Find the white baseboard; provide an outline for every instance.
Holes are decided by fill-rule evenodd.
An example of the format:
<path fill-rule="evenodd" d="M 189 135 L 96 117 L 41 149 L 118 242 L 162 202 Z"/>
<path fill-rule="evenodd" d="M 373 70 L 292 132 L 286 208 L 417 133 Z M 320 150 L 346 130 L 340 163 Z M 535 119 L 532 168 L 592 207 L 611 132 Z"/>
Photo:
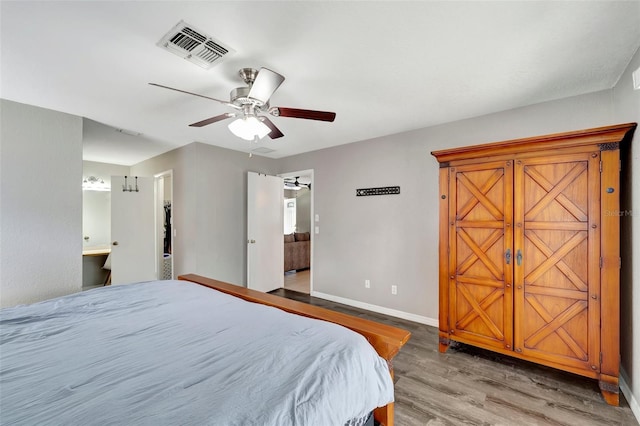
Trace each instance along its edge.
<path fill-rule="evenodd" d="M 630 389 L 628 385 L 628 376 L 623 368 L 620 368 L 619 385 L 621 390 L 629 404 L 632 411 L 634 415 L 640 424 L 640 406 L 639 402 L 633 394 Z"/>
<path fill-rule="evenodd" d="M 327 294 L 315 291 L 311 291 L 311 296 L 335 302 L 354 307 L 366 310 L 391 316 L 419 323 L 435 327 L 438 327 L 438 319 L 431 318 L 388 308 L 341 297 Z"/>

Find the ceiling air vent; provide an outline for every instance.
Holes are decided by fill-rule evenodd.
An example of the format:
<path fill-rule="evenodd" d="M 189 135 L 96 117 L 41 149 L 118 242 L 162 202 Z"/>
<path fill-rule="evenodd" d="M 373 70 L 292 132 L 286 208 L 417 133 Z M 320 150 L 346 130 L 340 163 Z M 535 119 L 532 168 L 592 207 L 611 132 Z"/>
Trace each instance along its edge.
<path fill-rule="evenodd" d="M 183 21 L 180 21 L 177 25 L 166 34 L 156 45 L 175 54 L 207 70 L 223 60 L 225 56 L 235 52 L 225 45 Z"/>

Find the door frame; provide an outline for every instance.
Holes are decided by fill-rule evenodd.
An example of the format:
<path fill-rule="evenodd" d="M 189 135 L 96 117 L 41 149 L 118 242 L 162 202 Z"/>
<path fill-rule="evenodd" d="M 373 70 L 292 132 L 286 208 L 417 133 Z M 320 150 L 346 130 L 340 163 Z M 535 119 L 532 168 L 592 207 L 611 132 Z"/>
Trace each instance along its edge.
<path fill-rule="evenodd" d="M 170 230 L 172 242 L 171 265 L 171 279 L 175 279 L 175 246 L 173 242 L 174 236 L 174 221 L 175 217 L 174 206 L 174 186 L 173 169 L 169 169 L 154 175 L 154 198 L 155 206 L 154 210 L 155 236 L 155 252 L 157 279 L 162 277 L 160 259 L 163 254 L 164 250 L 163 242 L 159 235 L 159 230 L 164 218 L 160 213 L 160 209 L 164 207 L 160 205 L 161 201 L 159 191 L 159 180 L 170 176 L 171 210 L 171 217 Z"/>
<path fill-rule="evenodd" d="M 310 243 L 310 261 L 309 290 L 309 294 L 313 296 L 314 258 L 314 253 L 315 235 L 317 235 L 315 231 L 317 226 L 319 226 L 315 220 L 315 193 L 313 189 L 310 192 L 310 232 L 312 235 Z M 277 175 L 284 178 L 300 176 L 309 177 L 311 181 L 310 183 L 312 188 L 315 188 L 314 169 L 305 169 L 305 170 L 286 172 Z"/>

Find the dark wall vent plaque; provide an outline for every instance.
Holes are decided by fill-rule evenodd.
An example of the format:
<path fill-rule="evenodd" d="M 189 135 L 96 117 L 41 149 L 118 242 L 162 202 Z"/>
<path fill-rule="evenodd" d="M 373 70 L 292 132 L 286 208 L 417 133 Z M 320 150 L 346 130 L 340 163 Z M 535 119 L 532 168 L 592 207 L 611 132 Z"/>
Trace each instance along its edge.
<path fill-rule="evenodd" d="M 368 188 L 356 189 L 356 196 L 364 196 L 385 195 L 400 194 L 400 186 L 391 186 L 389 187 Z"/>

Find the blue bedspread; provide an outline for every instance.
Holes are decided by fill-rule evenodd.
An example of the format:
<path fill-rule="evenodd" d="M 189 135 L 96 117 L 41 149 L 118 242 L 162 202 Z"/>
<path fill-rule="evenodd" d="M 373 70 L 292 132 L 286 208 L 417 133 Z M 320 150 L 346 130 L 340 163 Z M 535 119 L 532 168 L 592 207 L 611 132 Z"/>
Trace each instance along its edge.
<path fill-rule="evenodd" d="M 277 309 L 252 303 L 185 281 L 157 281 L 92 290 L 35 304 L 0 310 L 0 423 L 30 425 L 298 425 L 328 426 L 341 425 L 393 400 L 393 386 L 386 363 L 362 336 L 338 325 L 293 315 Z"/>

